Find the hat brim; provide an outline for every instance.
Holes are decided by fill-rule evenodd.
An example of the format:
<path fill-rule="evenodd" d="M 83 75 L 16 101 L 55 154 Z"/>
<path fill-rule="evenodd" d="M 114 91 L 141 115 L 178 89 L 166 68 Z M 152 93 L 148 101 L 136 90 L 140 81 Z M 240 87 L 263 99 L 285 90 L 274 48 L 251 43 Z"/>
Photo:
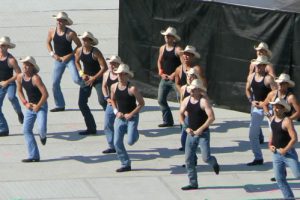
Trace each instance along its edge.
<path fill-rule="evenodd" d="M 165 36 L 170 35 L 174 37 L 175 37 L 176 41 L 180 41 L 181 39 L 181 37 L 176 34 L 172 34 L 165 31 L 166 30 L 161 30 L 160 33 Z"/>
<path fill-rule="evenodd" d="M 62 19 L 67 21 L 67 25 L 72 25 L 73 23 L 73 21 L 69 18 L 67 18 L 57 17 L 57 15 L 53 15 L 51 16 L 57 20 L 58 19 Z"/>
<path fill-rule="evenodd" d="M 290 112 L 291 108 L 288 104 L 283 103 L 279 101 L 274 101 L 276 102 L 270 102 L 271 105 L 280 105 L 284 107 L 285 111 L 286 112 Z"/>
<path fill-rule="evenodd" d="M 181 50 L 180 52 L 181 54 L 186 53 L 190 53 L 194 55 L 195 57 L 199 59 L 200 57 L 201 59 L 201 55 L 197 52 L 188 50 Z"/>
<path fill-rule="evenodd" d="M 263 49 L 267 52 L 267 55 L 270 59 L 272 57 L 272 53 L 269 49 L 263 48 L 256 46 L 254 46 L 254 49 L 257 51 Z"/>
<path fill-rule="evenodd" d="M 191 85 L 187 86 L 187 88 L 188 90 L 199 89 L 206 92 L 206 88 L 202 87 L 197 87 L 193 85 Z"/>
<path fill-rule="evenodd" d="M 120 60 L 116 59 L 112 59 L 112 60 L 109 58 L 105 59 L 108 61 L 106 62 L 112 63 L 113 62 L 121 64 L 122 62 Z"/>
<path fill-rule="evenodd" d="M 129 71 L 125 71 L 117 69 L 117 70 L 113 72 L 117 74 L 124 73 L 128 74 L 132 79 L 134 76 L 133 72 Z"/>
<path fill-rule="evenodd" d="M 86 38 L 88 38 L 92 40 L 91 44 L 95 46 L 99 43 L 97 38 L 92 37 L 85 35 L 86 36 L 80 35 L 77 36 L 81 39 Z"/>
<path fill-rule="evenodd" d="M 295 86 L 295 82 L 291 80 L 284 80 L 279 79 L 275 80 L 276 83 L 280 83 L 285 82 L 289 84 L 289 87 L 294 87 Z"/>
<path fill-rule="evenodd" d="M 257 65 L 266 65 L 271 64 L 271 63 L 267 61 L 268 62 L 263 62 L 255 60 L 252 60 L 251 63 Z"/>
<path fill-rule="evenodd" d="M 4 43 L 0 43 L 0 45 L 6 45 L 9 47 L 7 48 L 13 49 L 11 48 L 15 48 L 16 45 L 14 43 L 10 43 L 2 42 Z"/>
<path fill-rule="evenodd" d="M 20 59 L 20 62 L 25 63 L 23 62 L 28 62 L 32 64 L 36 71 L 37 72 L 41 71 L 40 70 L 40 69 L 36 63 L 33 63 L 29 61 L 31 60 L 24 59 Z"/>

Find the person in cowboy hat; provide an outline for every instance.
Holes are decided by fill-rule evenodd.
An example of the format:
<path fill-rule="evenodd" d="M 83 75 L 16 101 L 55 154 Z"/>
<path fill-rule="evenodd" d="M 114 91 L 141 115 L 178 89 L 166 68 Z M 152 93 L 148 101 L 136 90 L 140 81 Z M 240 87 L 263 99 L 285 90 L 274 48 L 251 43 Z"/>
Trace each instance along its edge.
<path fill-rule="evenodd" d="M 180 52 L 182 55 L 182 64 L 176 68 L 175 75 L 175 81 L 176 87 L 179 93 L 181 87 L 186 84 L 186 79 L 187 75 L 185 74 L 190 70 L 188 69 L 194 68 L 196 72 L 199 76 L 203 83 L 205 88 L 207 88 L 207 81 L 205 75 L 204 70 L 200 65 L 196 64 L 195 63 L 195 59 L 199 59 L 200 58 L 200 54 L 199 54 L 194 46 L 188 45 L 187 45 L 184 50 L 180 51 Z"/>
<path fill-rule="evenodd" d="M 4 99 L 6 95 L 6 93 L 8 94 L 8 98 L 13 106 L 14 109 L 18 115 L 19 122 L 22 124 L 24 118 L 18 98 L 16 96 L 16 85 L 15 81 L 17 76 L 21 71 L 19 66 L 16 60 L 13 55 L 8 52 L 8 49 L 11 49 L 15 47 L 15 44 L 11 43 L 10 38 L 6 36 L 4 36 L 0 38 L 0 136 L 8 136 L 9 134 L 9 128 L 6 120 L 2 112 L 2 108 Z M 15 71 L 15 76 L 14 74 Z"/>
<path fill-rule="evenodd" d="M 17 79 L 17 87 L 18 95 L 21 101 L 26 108 L 23 127 L 23 133 L 25 137 L 25 140 L 29 155 L 28 158 L 22 160 L 22 162 L 40 162 L 40 156 L 38 146 L 34 137 L 33 130 L 34 124 L 36 120 L 38 126 L 37 130 L 42 144 L 45 145 L 47 139 L 46 135 L 47 131 L 47 118 L 48 106 L 47 102 L 48 94 L 47 90 L 38 73 L 40 69 L 37 64 L 35 60 L 32 56 L 28 56 L 20 60 L 23 64 L 23 73 L 18 74 Z M 26 93 L 27 98 L 26 100 L 23 90 L 24 89 Z"/>
<path fill-rule="evenodd" d="M 266 65 L 269 64 L 268 58 L 264 56 L 260 56 L 256 59 L 252 60 L 252 64 L 255 65 L 255 72 L 248 76 L 246 84 L 246 88 L 245 92 L 251 106 L 251 120 L 249 128 L 249 135 L 251 147 L 252 151 L 254 155 L 254 160 L 246 165 L 248 166 L 259 165 L 263 165 L 263 156 L 261 151 L 259 138 L 260 132 L 260 127 L 264 118 L 264 114 L 262 106 L 263 102 L 271 90 L 271 86 L 274 85 L 274 81 L 273 77 L 266 73 L 265 70 Z"/>
<path fill-rule="evenodd" d="M 271 124 L 270 122 L 271 132 L 269 146 L 270 151 L 273 153 L 273 168 L 278 187 L 279 187 L 285 199 L 294 199 L 294 195 L 287 181 L 286 176 L 286 166 L 290 167 L 291 170 L 296 178 L 300 178 L 300 168 L 298 159 L 298 155 L 295 149 L 295 145 L 298 140 L 296 131 L 293 122 L 290 118 L 285 115 L 285 113 L 289 112 L 291 108 L 287 101 L 283 99 L 277 98 L 269 104 L 273 105 L 274 116 L 270 118 Z"/>
<path fill-rule="evenodd" d="M 182 102 L 184 98 L 188 97 L 190 95 L 190 91 L 188 90 L 188 86 L 190 85 L 192 81 L 197 79 L 197 80 L 201 81 L 200 78 L 200 77 L 197 72 L 196 72 L 194 68 L 191 68 L 187 73 L 187 84 L 186 84 L 181 87 L 180 96 L 180 103 Z M 185 147 L 186 138 L 187 134 L 185 130 L 185 129 L 182 128 L 181 131 L 181 148 L 180 146 L 179 151 L 184 151 Z M 206 93 L 206 89 L 205 92 L 203 89 L 202 94 L 203 96 L 207 97 Z M 187 121 L 187 118 L 184 120 Z M 201 84 L 203 84 L 202 81 Z M 204 88 L 204 87 L 205 86 L 201 87 Z"/>
<path fill-rule="evenodd" d="M 168 27 L 166 30 L 162 30 L 161 33 L 164 37 L 165 41 L 165 44 L 161 46 L 159 50 L 159 54 L 157 63 L 159 75 L 161 79 L 159 84 L 158 93 L 158 101 L 161 111 L 162 111 L 163 123 L 158 125 L 160 127 L 164 127 L 173 126 L 174 122 L 171 110 L 168 104 L 167 99 L 168 95 L 171 90 L 176 91 L 174 82 L 175 78 L 175 71 L 177 67 L 181 64 L 179 52 L 183 49 L 176 44 L 181 38 L 177 34 L 176 29 L 172 27 Z"/>
<path fill-rule="evenodd" d="M 256 51 L 256 55 L 257 57 L 261 56 L 265 56 L 270 60 L 272 56 L 272 53 L 267 44 L 263 42 L 259 43 L 259 45 L 253 47 Z M 276 77 L 273 66 L 270 62 L 269 64 L 266 65 L 265 69 L 266 73 L 267 73 L 275 78 Z M 253 74 L 251 73 L 255 72 L 255 65 L 250 62 L 249 69 L 249 74 L 247 75 Z"/>
<path fill-rule="evenodd" d="M 106 136 L 107 142 L 109 146 L 108 148 L 101 152 L 105 154 L 111 153 L 115 153 L 116 151 L 113 143 L 114 139 L 114 128 L 115 114 L 114 114 L 110 96 L 111 96 L 111 87 L 114 83 L 118 82 L 118 76 L 115 72 L 118 68 L 119 66 L 122 62 L 120 57 L 118 56 L 112 55 L 108 60 L 109 65 L 109 69 L 107 71 L 103 76 L 102 90 L 105 98 L 107 102 L 107 106 L 105 111 L 104 124 L 104 132 Z"/>
<path fill-rule="evenodd" d="M 139 117 L 139 113 L 142 108 L 145 104 L 143 97 L 136 87 L 130 84 L 129 79 L 133 77 L 133 74 L 130 70 L 128 65 L 122 63 L 115 72 L 118 76 L 118 82 L 111 86 L 111 102 L 113 109 L 113 111 L 116 116 L 114 124 L 114 146 L 122 165 L 121 168 L 117 169 L 116 172 L 120 172 L 131 171 L 131 162 L 127 152 L 124 145 L 123 141 L 125 133 L 127 132 L 128 145 L 132 145 L 138 141 L 139 135 L 138 129 Z"/>
<path fill-rule="evenodd" d="M 78 35 L 82 40 L 82 47 L 77 48 L 75 55 L 75 63 L 80 76 L 83 79 L 84 83 L 80 88 L 78 105 L 83 116 L 87 127 L 87 130 L 79 132 L 80 135 L 87 135 L 96 134 L 97 132 L 96 128 L 96 124 L 93 116 L 88 105 L 88 99 L 91 95 L 92 87 L 96 89 L 99 103 L 105 111 L 107 103 L 103 96 L 102 89 L 102 78 L 104 73 L 107 69 L 107 65 L 105 60 L 100 50 L 94 46 L 98 45 L 98 40 L 94 37 L 92 33 L 85 31 L 82 35 Z M 83 65 L 83 70 L 80 62 L 81 61 Z"/>
<path fill-rule="evenodd" d="M 48 32 L 47 43 L 47 48 L 51 57 L 54 59 L 54 65 L 52 77 L 52 86 L 53 94 L 55 102 L 55 107 L 49 111 L 54 112 L 65 111 L 65 102 L 63 94 L 61 90 L 60 82 L 63 74 L 67 66 L 70 72 L 72 79 L 76 84 L 81 85 L 82 81 L 79 75 L 75 65 L 75 59 L 74 54 L 79 47 L 81 47 L 81 43 L 75 31 L 68 27 L 74 23 L 69 17 L 67 13 L 63 12 L 59 12 L 57 15 L 53 15 L 57 22 L 56 27 L 54 28 L 50 28 Z M 73 52 L 72 48 L 72 42 L 74 42 L 76 46 Z M 51 45 L 53 41 L 53 46 Z"/>
<path fill-rule="evenodd" d="M 220 174 L 219 173 L 220 168 L 216 158 L 210 154 L 210 132 L 209 127 L 215 119 L 214 112 L 210 104 L 208 99 L 202 95 L 202 92 L 206 90 L 201 80 L 194 79 L 188 87 L 190 91 L 190 96 L 186 97 L 182 102 L 180 108 L 180 123 L 185 129 L 188 135 L 187 136 L 185 147 L 185 157 L 186 169 L 188 174 L 189 180 L 189 185 L 185 186 L 180 189 L 187 190 L 198 189 L 198 185 L 196 165 L 197 161 L 196 151 L 197 151 L 199 144 L 200 146 L 203 161 L 209 164 L 213 169 L 216 174 Z M 188 123 L 185 122 L 186 112 L 187 112 Z"/>

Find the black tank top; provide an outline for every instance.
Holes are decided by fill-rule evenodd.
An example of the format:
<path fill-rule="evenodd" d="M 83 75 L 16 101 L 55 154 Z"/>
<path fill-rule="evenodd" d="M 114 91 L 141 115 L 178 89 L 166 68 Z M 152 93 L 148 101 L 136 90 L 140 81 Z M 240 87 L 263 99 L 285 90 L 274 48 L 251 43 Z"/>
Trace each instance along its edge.
<path fill-rule="evenodd" d="M 190 98 L 188 103 L 186 109 L 188 113 L 188 118 L 189 128 L 190 128 L 195 131 L 196 130 L 205 123 L 208 118 L 208 117 L 205 111 L 201 109 L 200 104 L 201 97 L 197 103 L 194 103 L 196 104 L 191 103 L 191 98 Z M 208 128 L 207 127 L 204 131 L 208 130 Z"/>
<path fill-rule="evenodd" d="M 125 89 L 124 90 L 120 90 L 118 87 L 118 84 L 117 86 L 115 94 L 115 97 L 118 108 L 118 111 L 124 114 L 129 113 L 135 109 L 137 105 L 136 104 L 136 100 L 135 96 L 133 96 L 129 95 L 128 91 L 129 81 Z"/>
<path fill-rule="evenodd" d="M 165 46 L 163 54 L 163 58 L 164 62 L 162 68 L 164 73 L 168 75 L 171 75 L 176 69 L 180 64 L 180 58 L 176 55 L 175 51 L 176 47 L 176 44 L 171 51 L 167 51 L 166 46 Z"/>
<path fill-rule="evenodd" d="M 265 86 L 264 82 L 265 76 L 263 77 L 262 81 L 258 82 L 255 81 L 255 76 L 254 74 L 251 84 L 251 86 L 253 94 L 253 99 L 257 101 L 264 101 L 268 94 L 271 90 L 271 89 Z"/>
<path fill-rule="evenodd" d="M 98 73 L 100 69 L 100 65 L 98 61 L 93 58 L 93 52 L 94 48 L 93 46 L 91 50 L 88 54 L 84 54 L 83 49 L 82 47 L 82 49 L 80 57 L 81 62 L 82 61 L 84 68 L 84 73 L 90 76 L 93 76 Z"/>
<path fill-rule="evenodd" d="M 186 84 L 187 82 L 187 76 L 185 71 L 184 73 L 183 67 L 181 64 L 181 77 L 179 81 L 179 85 L 182 86 Z"/>
<path fill-rule="evenodd" d="M 271 123 L 272 134 L 272 144 L 277 148 L 283 148 L 288 144 L 291 139 L 289 135 L 288 131 L 282 129 L 282 124 L 283 120 L 282 120 L 279 122 L 275 122 L 274 118 Z"/>
<path fill-rule="evenodd" d="M 0 62 L 0 81 L 5 81 L 9 79 L 13 76 L 13 68 L 10 68 L 8 64 L 8 58 L 12 57 L 11 54 L 8 53 L 8 54 L 5 60 L 1 61 Z"/>
<path fill-rule="evenodd" d="M 26 81 L 23 76 L 22 85 L 22 86 L 25 90 L 28 98 L 29 103 L 32 103 L 37 104 L 40 100 L 42 95 L 40 91 L 37 87 L 32 84 L 32 76 L 29 81 Z"/>
<path fill-rule="evenodd" d="M 295 111 L 294 107 L 290 104 L 288 102 L 287 97 L 291 94 L 293 93 L 289 92 L 282 98 L 287 102 L 285 103 L 288 103 L 291 107 L 291 108 L 290 112 L 284 113 L 287 115 L 285 116 L 289 116 L 288 117 L 292 115 Z M 276 97 L 272 100 L 275 101 L 278 96 L 278 89 L 275 96 Z"/>
<path fill-rule="evenodd" d="M 66 28 L 64 34 L 61 36 L 60 37 L 57 33 L 57 30 L 55 30 L 54 39 L 53 37 L 54 49 L 55 53 L 59 56 L 64 56 L 73 52 L 72 47 L 72 41 L 68 41 L 66 37 L 66 34 L 68 30 L 68 28 Z"/>
<path fill-rule="evenodd" d="M 187 90 L 187 86 L 186 86 L 184 91 L 183 98 L 183 99 L 189 96 L 190 94 Z"/>
<path fill-rule="evenodd" d="M 108 95 L 110 96 L 111 92 L 111 85 L 112 85 L 117 82 L 118 82 L 118 78 L 117 78 L 114 80 L 113 81 L 110 77 L 111 72 L 109 72 L 106 83 L 109 93 Z"/>

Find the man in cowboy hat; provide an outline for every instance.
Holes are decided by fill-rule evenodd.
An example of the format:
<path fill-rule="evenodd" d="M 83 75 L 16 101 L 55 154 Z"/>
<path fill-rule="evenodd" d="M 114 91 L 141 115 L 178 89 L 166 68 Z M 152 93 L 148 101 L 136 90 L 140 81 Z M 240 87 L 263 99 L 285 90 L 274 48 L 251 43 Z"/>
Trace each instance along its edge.
<path fill-rule="evenodd" d="M 198 74 L 200 78 L 203 83 L 205 88 L 207 88 L 207 81 L 205 75 L 204 70 L 200 65 L 196 64 L 195 65 L 195 60 L 200 58 L 201 57 L 194 46 L 188 45 L 187 45 L 184 50 L 181 50 L 180 53 L 182 56 L 182 64 L 176 68 L 175 75 L 175 82 L 178 92 L 180 92 L 181 87 L 187 83 L 186 80 L 187 75 L 185 74 L 192 68 L 194 68 L 196 73 Z"/>
<path fill-rule="evenodd" d="M 55 102 L 56 107 L 49 111 L 54 112 L 65 111 L 65 101 L 61 89 L 60 85 L 61 79 L 66 67 L 70 70 L 70 72 L 72 79 L 76 84 L 81 85 L 82 81 L 79 75 L 75 65 L 75 61 L 74 54 L 77 48 L 81 47 L 81 43 L 75 31 L 74 31 L 68 27 L 74 23 L 65 12 L 60 12 L 56 15 L 53 15 L 57 22 L 56 28 L 52 28 L 48 31 L 47 44 L 47 48 L 51 57 L 54 59 L 54 67 L 52 76 L 53 80 L 52 85 L 53 94 Z M 75 42 L 76 47 L 73 52 L 72 46 L 72 42 Z M 52 42 L 53 41 L 54 48 L 53 49 Z"/>
<path fill-rule="evenodd" d="M 16 60 L 8 51 L 8 49 L 14 48 L 15 44 L 11 43 L 10 38 L 6 36 L 0 38 L 0 136 L 8 136 L 9 134 L 9 130 L 7 122 L 2 112 L 2 109 L 3 103 L 6 93 L 8 94 L 8 97 L 13 106 L 14 109 L 18 115 L 19 121 L 22 125 L 23 119 L 24 117 L 18 100 L 16 96 L 16 85 L 15 81 L 17 76 L 21 71 Z M 14 72 L 16 73 L 14 76 Z"/>
<path fill-rule="evenodd" d="M 25 114 L 23 127 L 23 131 L 25 138 L 25 140 L 29 155 L 28 158 L 22 160 L 22 162 L 40 162 L 40 157 L 39 150 L 33 133 L 33 129 L 35 121 L 37 121 L 38 128 L 38 132 L 42 144 L 45 145 L 47 139 L 46 135 L 47 131 L 47 118 L 48 106 L 47 102 L 48 94 L 47 90 L 38 73 L 40 69 L 36 63 L 35 59 L 31 56 L 28 56 L 21 60 L 23 64 L 23 73 L 18 74 L 17 79 L 17 83 L 18 93 L 19 97 L 26 109 Z M 23 91 L 23 87 L 26 93 L 27 99 L 26 99 Z"/>
<path fill-rule="evenodd" d="M 168 27 L 166 30 L 162 30 L 161 33 L 164 37 L 166 43 L 160 47 L 158 59 L 157 63 L 159 75 L 161 78 L 159 85 L 158 92 L 158 102 L 160 106 L 161 112 L 162 110 L 163 123 L 158 125 L 160 127 L 164 127 L 173 126 L 174 122 L 171 110 L 168 104 L 167 99 L 168 95 L 171 90 L 176 91 L 174 82 L 175 78 L 175 73 L 176 67 L 180 66 L 180 58 L 179 54 L 182 49 L 176 44 L 181 38 L 177 34 L 176 29 L 172 27 Z"/>
<path fill-rule="evenodd" d="M 279 187 L 285 199 L 294 199 L 294 195 L 287 181 L 286 176 L 286 165 L 290 168 L 295 177 L 299 179 L 300 177 L 300 168 L 298 159 L 298 155 L 295 149 L 295 145 L 298 141 L 297 136 L 293 122 L 289 117 L 286 117 L 285 113 L 289 112 L 291 108 L 287 101 L 283 99 L 277 98 L 269 104 L 273 105 L 274 116 L 270 118 L 271 124 L 270 122 L 271 132 L 269 146 L 270 151 L 273 153 L 273 168 L 278 187 Z"/>
<path fill-rule="evenodd" d="M 114 124 L 114 146 L 122 165 L 121 168 L 117 169 L 116 172 L 122 172 L 131 171 L 131 162 L 127 152 L 124 145 L 123 141 L 125 133 L 127 132 L 128 145 L 132 145 L 138 141 L 139 135 L 138 129 L 139 117 L 139 113 L 143 106 L 145 105 L 143 97 L 136 87 L 130 84 L 129 79 L 133 77 L 133 74 L 130 70 L 128 65 L 122 63 L 115 72 L 118 76 L 118 82 L 111 86 L 111 102 L 113 109 L 113 111 L 116 116 Z"/>
<path fill-rule="evenodd" d="M 113 84 L 118 82 L 118 76 L 115 72 L 118 68 L 119 66 L 122 62 L 120 57 L 118 56 L 112 55 L 108 60 L 109 65 L 109 69 L 107 71 L 103 76 L 103 80 L 102 87 L 103 94 L 107 102 L 107 106 L 105 111 L 104 124 L 104 132 L 106 136 L 107 142 L 109 146 L 106 150 L 102 151 L 102 153 L 106 154 L 111 153 L 115 153 L 116 151 L 114 145 L 114 126 L 115 116 L 111 102 L 111 87 Z"/>
<path fill-rule="evenodd" d="M 79 98 L 78 104 L 81 112 L 84 118 L 86 126 L 87 126 L 87 130 L 78 133 L 81 135 L 85 135 L 96 134 L 97 132 L 96 128 L 96 124 L 93 116 L 88 105 L 88 99 L 91 95 L 92 87 L 96 89 L 99 103 L 105 111 L 107 103 L 103 96 L 102 89 L 102 78 L 104 73 L 107 69 L 107 65 L 103 56 L 100 50 L 94 46 L 98 45 L 98 41 L 91 32 L 85 32 L 78 37 L 82 39 L 82 47 L 77 48 L 75 55 L 75 63 L 80 76 L 83 80 L 85 84 L 80 87 Z M 80 61 L 83 63 L 83 69 L 82 69 Z"/>
<path fill-rule="evenodd" d="M 200 144 L 200 147 L 203 161 L 209 164 L 213 169 L 216 174 L 219 174 L 220 167 L 215 157 L 210 155 L 210 132 L 209 127 L 215 119 L 214 113 L 208 99 L 202 95 L 202 92 L 206 90 L 201 81 L 197 79 L 192 81 L 188 88 L 190 91 L 190 96 L 186 97 L 181 104 L 180 109 L 180 123 L 185 129 L 188 135 L 187 136 L 185 147 L 185 159 L 186 167 L 189 179 L 189 185 L 185 186 L 180 189 L 185 190 L 198 189 L 197 171 L 196 167 L 197 159 L 196 152 Z M 185 122 L 186 113 L 187 111 L 188 123 Z"/>
<path fill-rule="evenodd" d="M 263 158 L 260 146 L 259 138 L 260 132 L 260 127 L 263 120 L 264 116 L 262 105 L 269 92 L 271 91 L 271 87 L 274 83 L 273 77 L 266 73 L 265 70 L 266 65 L 269 64 L 268 58 L 264 56 L 260 56 L 256 59 L 252 60 L 252 64 L 255 65 L 255 72 L 248 76 L 246 86 L 245 92 L 251 106 L 251 120 L 249 128 L 249 135 L 251 147 L 252 151 L 254 155 L 254 160 L 246 165 L 248 166 L 259 165 L 263 165 Z"/>

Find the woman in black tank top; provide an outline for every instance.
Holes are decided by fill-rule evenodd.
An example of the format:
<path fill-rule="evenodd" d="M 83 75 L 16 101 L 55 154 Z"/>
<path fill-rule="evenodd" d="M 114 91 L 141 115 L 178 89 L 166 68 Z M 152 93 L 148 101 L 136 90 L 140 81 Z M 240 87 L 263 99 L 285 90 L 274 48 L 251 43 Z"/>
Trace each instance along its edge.
<path fill-rule="evenodd" d="M 28 151 L 28 158 L 22 160 L 22 162 L 40 162 L 40 157 L 39 150 L 33 134 L 33 127 L 36 120 L 38 121 L 38 126 L 37 130 L 42 144 L 45 145 L 47 139 L 46 135 L 47 131 L 47 116 L 48 106 L 47 104 L 48 92 L 39 75 L 38 76 L 39 69 L 34 58 L 30 56 L 28 56 L 24 59 L 20 61 L 23 63 L 23 73 L 17 75 L 17 80 L 18 94 L 21 101 L 24 105 L 26 109 L 24 116 L 23 133 L 25 137 L 25 140 Z M 23 91 L 23 87 L 27 95 L 28 99 L 26 99 Z"/>
<path fill-rule="evenodd" d="M 129 77 L 133 78 L 133 74 L 130 70 L 128 65 L 124 64 L 120 64 L 118 68 L 115 73 L 119 74 L 118 75 L 118 82 L 111 86 L 112 92 L 111 101 L 114 112 L 116 116 L 114 124 L 114 143 L 115 149 L 119 158 L 121 162 L 121 168 L 117 169 L 116 172 L 120 172 L 131 171 L 131 162 L 128 155 L 123 143 L 124 136 L 127 132 L 128 136 L 128 144 L 132 145 L 137 141 L 139 137 L 139 133 L 137 128 L 139 120 L 139 113 L 141 109 L 144 105 L 144 100 L 142 96 L 135 86 L 130 86 L 129 81 Z"/>
<path fill-rule="evenodd" d="M 274 102 L 269 102 L 273 105 L 274 117 L 271 118 L 271 124 L 272 134 L 270 138 L 269 147 L 270 151 L 273 152 L 273 168 L 278 187 L 279 187 L 285 199 L 294 199 L 294 195 L 286 179 L 286 165 L 290 168 L 296 178 L 300 178 L 300 168 L 297 153 L 295 149 L 295 145 L 297 141 L 297 134 L 295 128 L 291 119 L 285 116 L 285 112 L 289 112 L 290 108 L 289 104 L 285 100 L 277 98 Z"/>

